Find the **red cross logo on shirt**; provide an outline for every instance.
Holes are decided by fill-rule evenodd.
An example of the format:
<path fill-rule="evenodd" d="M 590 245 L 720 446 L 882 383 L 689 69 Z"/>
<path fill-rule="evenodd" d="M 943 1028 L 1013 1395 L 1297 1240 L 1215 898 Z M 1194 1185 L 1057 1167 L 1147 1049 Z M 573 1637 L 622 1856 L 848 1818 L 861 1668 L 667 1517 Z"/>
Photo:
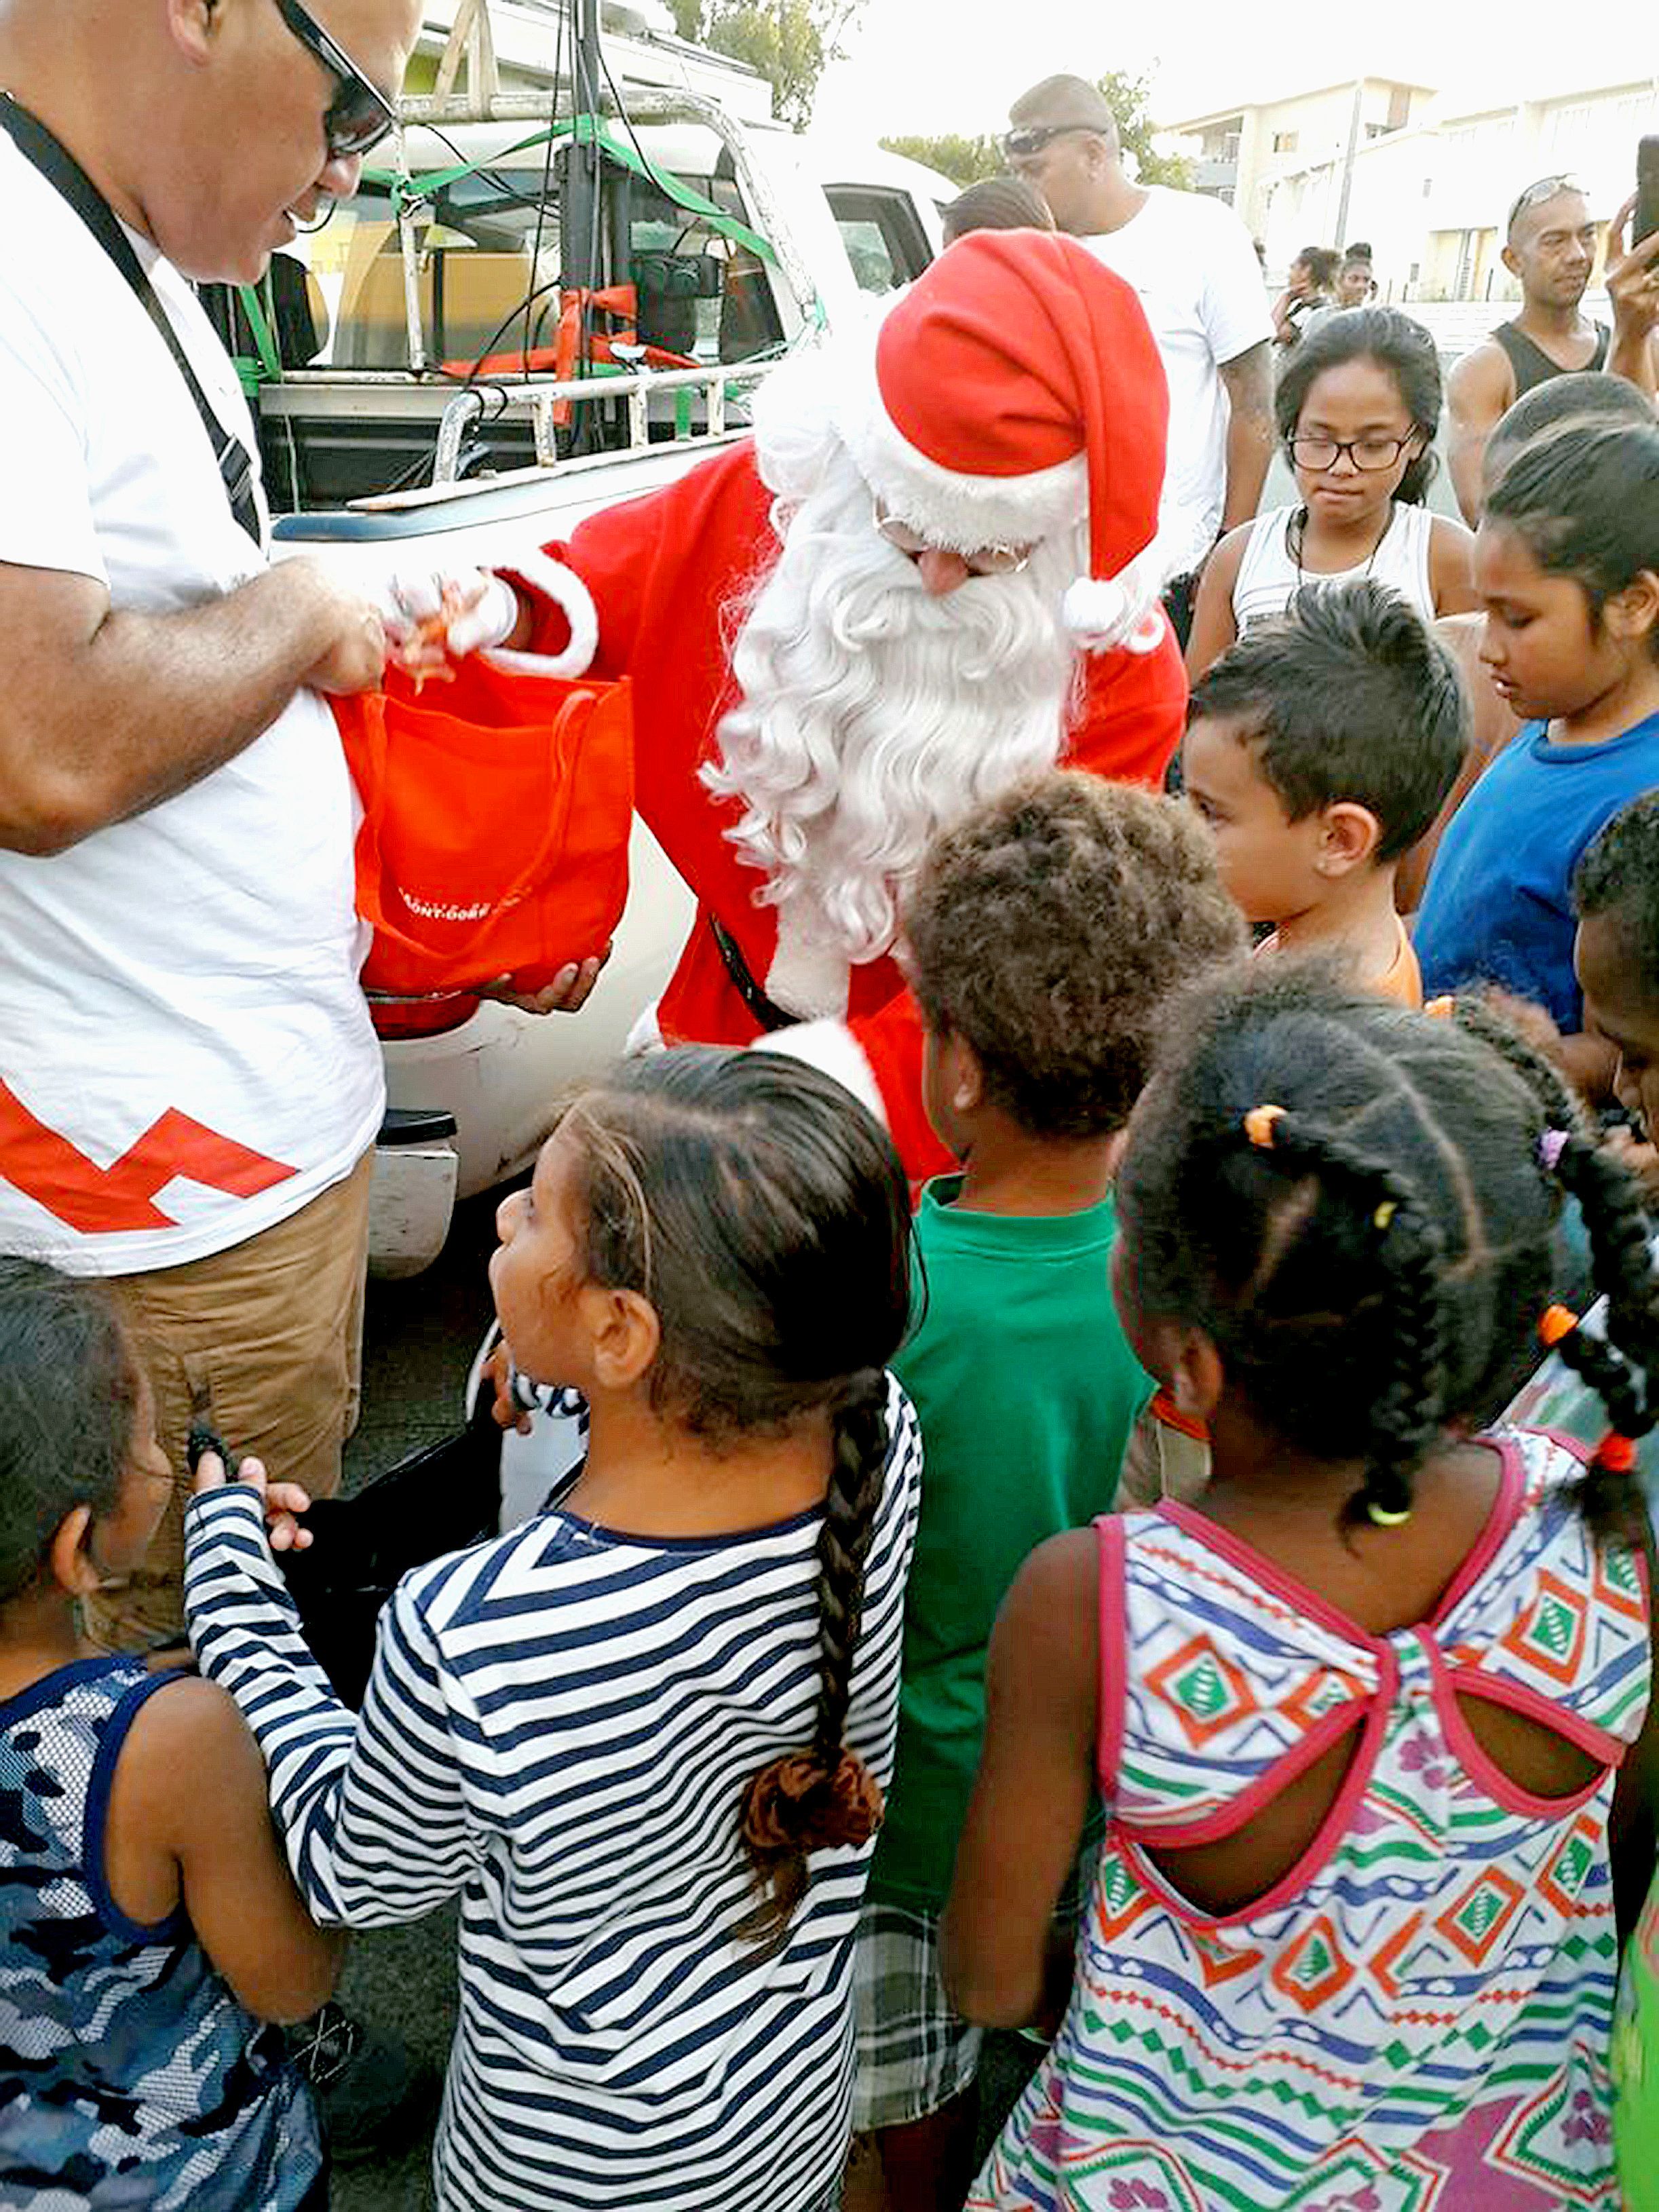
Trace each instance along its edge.
<path fill-rule="evenodd" d="M 177 1225 L 154 1201 L 157 1192 L 178 1177 L 234 1197 L 251 1197 L 290 1178 L 297 1170 L 218 1133 L 174 1107 L 167 1109 L 110 1166 L 103 1169 L 65 1138 L 40 1121 L 0 1081 L 0 1175 L 79 1234 L 124 1232 Z"/>

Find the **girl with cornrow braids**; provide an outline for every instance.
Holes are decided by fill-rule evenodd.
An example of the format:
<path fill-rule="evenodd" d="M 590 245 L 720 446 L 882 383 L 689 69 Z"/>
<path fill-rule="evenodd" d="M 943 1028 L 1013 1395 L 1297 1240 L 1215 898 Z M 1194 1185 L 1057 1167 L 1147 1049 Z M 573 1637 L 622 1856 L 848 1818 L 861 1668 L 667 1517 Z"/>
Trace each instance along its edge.
<path fill-rule="evenodd" d="M 195 1531 L 191 1585 L 202 1662 L 245 1702 L 276 1778 L 272 1802 L 308 1903 L 325 1919 L 380 1923 L 412 1917 L 461 1892 L 461 2017 L 436 2153 L 440 2206 L 544 2212 L 638 2206 L 653 2212 L 828 2212 L 850 2138 L 853 1944 L 896 1737 L 904 1589 L 918 1514 L 921 1451 L 913 1412 L 886 1368 L 906 1329 L 910 1298 L 908 1188 L 884 1133 L 842 1087 L 809 1066 L 768 1053 L 686 1048 L 629 1062 L 568 1107 L 526 1190 L 501 1206 L 491 1283 L 513 1364 L 536 1382 L 577 1387 L 590 1406 L 589 1456 L 543 1514 L 508 1534 L 407 1577 L 386 1611 L 374 1676 L 356 1723 L 331 1704 L 294 1638 L 264 1542 L 225 1490 L 197 1503 L 226 1513 Z"/>
<path fill-rule="evenodd" d="M 1618 1954 L 1608 1834 L 1647 1740 L 1651 1643 L 1631 1442 L 1652 1425 L 1643 1375 L 1659 1308 L 1622 1168 L 1589 1142 L 1560 1085 L 1481 1008 L 1440 1021 L 1355 991 L 1328 969 L 1264 963 L 1194 1000 L 1134 1115 L 1121 1172 L 1115 1286 L 1125 1328 L 1144 1364 L 1211 1435 L 1212 1480 L 1198 1502 L 1106 1517 L 1035 1552 L 1008 1597 L 990 1653 L 988 1733 L 943 1929 L 946 1979 L 969 2018 L 1012 2026 L 1039 2000 L 1048 1921 L 1097 1789 L 1106 1830 L 1060 2035 L 969 2194 L 969 2207 L 1091 2212 L 1131 2201 L 1308 2208 L 1433 2198 L 1437 2212 L 1615 2204 L 1606 2063 Z M 1481 1428 L 1565 1326 L 1550 1305 L 1553 1229 L 1566 1188 L 1583 1206 L 1609 1334 L 1568 1352 L 1607 1395 L 1610 1431 L 1595 1453 L 1538 1431 Z"/>

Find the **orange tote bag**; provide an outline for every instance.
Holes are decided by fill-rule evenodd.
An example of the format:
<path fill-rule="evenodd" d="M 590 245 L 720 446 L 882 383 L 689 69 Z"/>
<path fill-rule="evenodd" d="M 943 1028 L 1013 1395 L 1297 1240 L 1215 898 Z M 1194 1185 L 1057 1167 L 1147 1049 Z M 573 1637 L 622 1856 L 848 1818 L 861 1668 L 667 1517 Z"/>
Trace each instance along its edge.
<path fill-rule="evenodd" d="M 364 812 L 355 851 L 357 910 L 374 933 L 362 981 L 372 1000 L 437 1002 L 450 1021 L 471 1012 L 477 988 L 507 975 L 525 993 L 543 988 L 564 966 L 604 952 L 625 905 L 633 798 L 631 697 L 627 684 L 510 674 L 475 654 L 456 664 L 454 681 L 417 687 L 389 665 L 383 691 L 331 702 Z M 382 1030 L 433 1026 L 425 1008 L 392 1005 L 376 1011 Z"/>

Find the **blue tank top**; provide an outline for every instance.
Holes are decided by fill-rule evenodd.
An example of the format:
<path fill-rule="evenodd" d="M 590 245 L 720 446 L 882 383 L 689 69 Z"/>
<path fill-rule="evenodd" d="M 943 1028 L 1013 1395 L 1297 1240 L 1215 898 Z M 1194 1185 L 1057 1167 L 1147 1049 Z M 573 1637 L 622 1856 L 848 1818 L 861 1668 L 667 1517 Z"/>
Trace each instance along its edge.
<path fill-rule="evenodd" d="M 260 2024 L 240 2005 L 179 1912 L 154 1927 L 129 1921 L 109 1893 L 104 1864 L 104 1827 L 115 1765 L 129 1727 L 143 1702 L 176 1678 L 123 1657 L 88 1659 L 56 1671 L 0 1706 L 0 2208 L 49 2204 L 58 2212 L 143 2207 L 152 2212 L 292 2212 L 323 2166 L 311 2094 L 288 2058 L 281 2030 Z"/>

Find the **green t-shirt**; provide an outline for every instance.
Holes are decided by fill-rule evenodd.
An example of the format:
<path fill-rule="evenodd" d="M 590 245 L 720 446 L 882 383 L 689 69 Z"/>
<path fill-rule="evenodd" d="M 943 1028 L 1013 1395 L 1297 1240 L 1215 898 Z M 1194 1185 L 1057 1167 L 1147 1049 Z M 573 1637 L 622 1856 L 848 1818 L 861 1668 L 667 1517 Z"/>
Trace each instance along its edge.
<path fill-rule="evenodd" d="M 926 1283 L 926 1305 L 893 1366 L 918 1410 L 925 1449 L 921 1517 L 908 1593 L 896 1765 L 870 1880 L 872 1896 L 932 1910 L 943 1905 L 978 1760 L 984 1725 L 984 1675 L 988 1643 L 998 1608 L 1024 1559 L 1042 1540 L 1111 1508 L 1131 1428 L 1154 1388 L 1128 1348 L 1113 1305 L 1108 1270 L 1117 1224 L 1112 1199 L 1076 1214 L 1029 1218 L 964 1211 L 951 1205 L 962 1180 L 939 1178 L 925 1189 L 916 1222 L 917 1276 Z"/>

